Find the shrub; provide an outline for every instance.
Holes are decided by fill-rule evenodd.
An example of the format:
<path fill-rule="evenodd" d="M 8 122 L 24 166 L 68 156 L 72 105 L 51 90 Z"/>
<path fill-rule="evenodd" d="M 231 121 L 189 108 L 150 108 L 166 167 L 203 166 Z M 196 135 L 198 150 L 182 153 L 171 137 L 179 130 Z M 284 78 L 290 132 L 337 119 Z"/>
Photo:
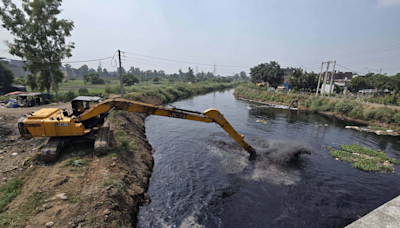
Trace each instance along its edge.
<path fill-rule="evenodd" d="M 86 88 L 80 88 L 78 92 L 80 96 L 81 95 L 85 95 L 89 93 L 88 89 Z"/>
<path fill-rule="evenodd" d="M 356 119 L 363 119 L 364 117 L 364 110 L 361 106 L 357 106 L 353 108 L 352 111 L 351 110 L 348 114 L 348 116 Z"/>
<path fill-rule="evenodd" d="M 93 78 L 92 83 L 93 84 L 105 84 L 105 83 L 104 79 L 100 78 Z"/>
<path fill-rule="evenodd" d="M 393 119 L 395 123 L 400 124 L 400 114 L 398 113 L 396 113 L 393 117 Z"/>
<path fill-rule="evenodd" d="M 347 102 L 341 102 L 337 103 L 335 107 L 335 111 L 343 113 L 347 113 L 351 112 L 353 108 L 351 104 Z"/>
<path fill-rule="evenodd" d="M 364 112 L 364 119 L 367 120 L 374 120 L 376 115 L 376 110 L 372 108 L 368 109 L 367 108 Z"/>
<path fill-rule="evenodd" d="M 71 77 L 71 78 L 68 79 L 72 81 L 76 80 L 76 78 L 75 77 Z"/>
<path fill-rule="evenodd" d="M 375 119 L 382 121 L 386 123 L 392 123 L 393 121 L 393 117 L 395 113 L 394 113 L 392 109 L 384 107 L 385 108 L 378 108 L 375 115 Z"/>
<path fill-rule="evenodd" d="M 61 100 L 65 102 L 68 102 L 72 100 L 76 97 L 77 97 L 77 96 L 74 91 L 69 91 L 65 93 L 61 96 Z"/>

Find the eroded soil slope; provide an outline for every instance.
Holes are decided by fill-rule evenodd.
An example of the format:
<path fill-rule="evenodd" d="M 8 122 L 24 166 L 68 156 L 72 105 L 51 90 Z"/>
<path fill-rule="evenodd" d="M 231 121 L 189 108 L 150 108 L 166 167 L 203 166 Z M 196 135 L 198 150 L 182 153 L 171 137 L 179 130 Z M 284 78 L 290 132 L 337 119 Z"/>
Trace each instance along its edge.
<path fill-rule="evenodd" d="M 151 148 L 145 136 L 144 121 L 145 115 L 141 114 L 124 112 L 115 112 L 109 119 L 112 129 L 112 148 L 106 156 L 93 156 L 92 145 L 84 144 L 73 144 L 65 149 L 57 162 L 50 164 L 44 164 L 36 153 L 45 142 L 45 138 L 25 139 L 20 138 L 16 124 L 18 117 L 27 112 L 20 109 L 13 112 L 8 108 L 6 113 L 0 112 L 1 123 L 0 144 L 0 178 L 2 187 L 14 180 L 22 180 L 22 184 L 19 190 L 20 194 L 0 212 L 0 227 L 53 227 L 135 227 L 137 212 L 140 206 L 149 200 L 146 193 L 153 165 L 153 159 L 151 153 Z M 141 100 L 145 102 L 157 103 L 157 99 L 149 98 Z"/>

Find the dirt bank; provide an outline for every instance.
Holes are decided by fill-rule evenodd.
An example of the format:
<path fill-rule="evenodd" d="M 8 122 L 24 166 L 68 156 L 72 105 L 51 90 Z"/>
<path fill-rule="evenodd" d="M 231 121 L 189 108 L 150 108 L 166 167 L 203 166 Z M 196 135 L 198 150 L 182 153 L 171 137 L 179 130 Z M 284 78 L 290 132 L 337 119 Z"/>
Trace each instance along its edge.
<path fill-rule="evenodd" d="M 14 190 L 20 191 L 19 195 L 0 211 L 0 227 L 45 227 L 46 225 L 54 227 L 135 227 L 138 208 L 150 200 L 146 193 L 153 165 L 152 150 L 145 136 L 144 121 L 146 115 L 135 113 L 120 112 L 113 114 L 114 118 L 111 123 L 113 134 L 125 132 L 124 138 L 116 136 L 112 143 L 112 148 L 108 155 L 98 157 L 93 155 L 92 145 L 79 144 L 68 146 L 55 164 L 45 164 L 40 161 L 37 152 L 46 139 L 41 138 L 27 139 L 20 138 L 16 123 L 18 118 L 25 109 L 19 109 L 12 112 L 8 108 L 4 114 L 1 109 L 0 114 L 2 126 L 0 138 L 1 148 L 0 178 L 2 187 L 6 186 L 16 180 L 22 180 L 22 184 Z M 159 103 L 157 98 L 150 97 L 142 101 L 152 103 Z M 129 142 L 128 147 L 120 147 L 118 140 L 124 140 Z"/>

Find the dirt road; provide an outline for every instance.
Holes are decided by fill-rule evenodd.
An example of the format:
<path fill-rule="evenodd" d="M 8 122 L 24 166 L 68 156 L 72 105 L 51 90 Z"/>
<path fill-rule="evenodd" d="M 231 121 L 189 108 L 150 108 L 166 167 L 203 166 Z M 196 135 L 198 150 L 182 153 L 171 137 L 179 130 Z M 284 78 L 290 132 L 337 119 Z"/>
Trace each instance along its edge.
<path fill-rule="evenodd" d="M 71 104 L 69 103 L 62 103 L 58 104 L 51 104 L 40 106 L 29 107 L 23 108 L 8 108 L 1 106 L 0 109 L 0 116 L 7 115 L 15 116 L 18 117 L 30 112 L 33 112 L 39 110 L 43 108 L 58 108 L 62 109 L 64 108 L 71 109 Z"/>

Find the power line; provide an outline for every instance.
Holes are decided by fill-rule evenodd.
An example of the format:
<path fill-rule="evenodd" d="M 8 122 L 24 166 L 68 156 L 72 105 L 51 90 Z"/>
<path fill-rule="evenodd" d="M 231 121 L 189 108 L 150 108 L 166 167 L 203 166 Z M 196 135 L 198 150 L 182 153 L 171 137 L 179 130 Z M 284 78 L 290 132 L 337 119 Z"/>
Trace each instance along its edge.
<path fill-rule="evenodd" d="M 35 61 L 30 61 L 28 62 L 41 63 L 56 63 L 54 64 L 60 63 L 64 64 L 65 63 L 73 63 L 86 62 L 90 62 L 103 60 L 113 58 L 111 57 L 107 57 L 105 58 L 98 59 L 88 60 L 75 61 L 63 62 L 51 62 Z M 20 61 L 22 60 L 8 59 L 11 60 Z M 26 61 L 25 59 L 24 63 Z"/>
<path fill-rule="evenodd" d="M 335 64 L 345 69 L 350 70 L 357 73 L 365 74 L 367 73 L 364 73 L 357 71 L 351 69 L 343 66 L 339 64 Z"/>
<path fill-rule="evenodd" d="M 197 65 L 214 66 L 213 64 L 200 63 L 192 62 L 183 61 L 179 60 L 175 60 L 163 58 L 151 56 L 134 53 L 122 51 L 125 53 L 138 56 L 150 58 L 162 60 L 167 61 L 183 63 Z M 233 66 L 219 65 L 218 65 L 220 67 L 238 68 L 245 68 L 247 69 L 252 67 Z"/>
<path fill-rule="evenodd" d="M 345 58 L 352 57 L 360 55 L 364 55 L 376 53 L 380 52 L 391 51 L 400 48 L 400 44 L 400 43 L 396 44 L 395 44 L 377 48 L 365 50 L 352 53 L 349 53 L 344 55 L 340 55 L 335 57 L 329 57 L 332 58 L 337 59 L 341 59 Z M 314 64 L 312 63 L 317 63 L 318 59 L 314 61 L 305 63 L 304 65 L 309 65 L 310 67 L 310 64 L 316 65 L 320 65 L 318 64 Z M 395 47 L 398 46 L 399 46 L 399 47 Z M 394 47 L 396 48 L 393 48 Z"/>

